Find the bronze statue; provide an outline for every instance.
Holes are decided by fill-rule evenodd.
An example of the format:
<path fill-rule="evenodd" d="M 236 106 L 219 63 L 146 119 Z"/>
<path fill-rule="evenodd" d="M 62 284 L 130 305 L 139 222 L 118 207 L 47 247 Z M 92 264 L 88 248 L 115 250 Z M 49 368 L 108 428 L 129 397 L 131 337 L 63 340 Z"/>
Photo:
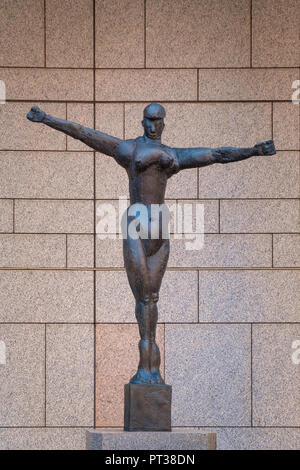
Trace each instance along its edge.
<path fill-rule="evenodd" d="M 151 204 L 164 204 L 164 200 L 167 181 L 173 175 L 180 171 L 188 168 L 201 167 L 218 163 L 224 164 L 249 158 L 255 156 L 272 155 L 276 153 L 273 141 L 269 140 L 248 148 L 223 147 L 214 149 L 206 148 L 171 148 L 161 143 L 161 136 L 164 128 L 165 108 L 157 103 L 152 103 L 144 109 L 144 117 L 142 123 L 144 130 L 144 135 L 133 139 L 122 140 L 99 131 L 87 128 L 79 124 L 53 117 L 40 110 L 37 106 L 33 106 L 27 115 L 28 119 L 34 122 L 40 122 L 83 142 L 95 150 L 113 157 L 119 165 L 126 169 L 129 178 L 130 198 L 131 205 L 138 203 L 145 205 L 148 211 L 148 218 L 147 222 L 140 220 L 140 224 L 148 225 L 145 229 L 158 231 L 159 236 L 155 239 L 138 237 L 133 239 L 130 235 L 123 238 L 123 247 L 125 266 L 129 282 L 136 301 L 136 314 L 141 338 L 139 344 L 140 360 L 137 372 L 130 381 L 131 384 L 164 384 L 160 371 L 160 352 L 155 340 L 158 316 L 157 303 L 162 279 L 166 269 L 169 255 L 169 239 L 162 236 L 162 222 L 151 219 Z M 128 209 L 124 220 L 127 225 L 132 221 L 133 216 L 128 214 Z"/>

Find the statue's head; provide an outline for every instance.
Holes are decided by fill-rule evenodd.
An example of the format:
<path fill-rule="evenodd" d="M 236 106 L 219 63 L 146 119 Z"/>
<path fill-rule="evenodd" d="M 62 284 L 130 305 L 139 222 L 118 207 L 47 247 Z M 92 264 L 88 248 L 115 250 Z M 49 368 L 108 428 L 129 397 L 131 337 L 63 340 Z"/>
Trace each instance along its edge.
<path fill-rule="evenodd" d="M 164 127 L 164 118 L 166 114 L 164 107 L 156 102 L 153 102 L 146 107 L 145 107 L 143 115 L 144 115 L 144 120 L 143 118 L 142 124 L 144 128 L 144 132 L 147 137 L 153 140 L 160 140 Z"/>

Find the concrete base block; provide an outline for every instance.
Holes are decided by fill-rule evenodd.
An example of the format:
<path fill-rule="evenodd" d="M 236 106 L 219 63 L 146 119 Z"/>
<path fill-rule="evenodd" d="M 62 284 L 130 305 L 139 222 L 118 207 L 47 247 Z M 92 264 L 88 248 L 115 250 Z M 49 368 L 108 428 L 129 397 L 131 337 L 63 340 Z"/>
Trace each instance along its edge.
<path fill-rule="evenodd" d="M 87 430 L 87 442 L 86 444 L 87 450 L 216 450 L 216 433 L 204 434 L 196 431 L 192 432 L 190 431 L 184 432 L 181 430 L 169 432 L 131 432 L 103 429 Z"/>

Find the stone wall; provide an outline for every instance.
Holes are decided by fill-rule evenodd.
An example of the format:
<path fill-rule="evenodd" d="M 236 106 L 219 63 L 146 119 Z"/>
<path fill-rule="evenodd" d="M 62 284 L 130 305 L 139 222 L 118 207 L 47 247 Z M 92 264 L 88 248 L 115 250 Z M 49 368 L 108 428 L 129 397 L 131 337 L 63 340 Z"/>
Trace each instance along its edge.
<path fill-rule="evenodd" d="M 162 102 L 167 110 L 164 143 L 175 146 L 249 146 L 273 136 L 279 154 L 231 164 L 183 171 L 169 181 L 167 200 L 203 202 L 205 211 L 205 241 L 203 251 L 186 251 L 183 240 L 173 240 L 169 265 L 161 291 L 158 335 L 166 381 L 173 385 L 173 426 L 217 430 L 219 449 L 299 448 L 299 366 L 292 361 L 292 342 L 300 339 L 299 294 L 299 136 L 299 106 L 291 102 L 293 80 L 299 80 L 299 3 L 295 0 L 4 0 L 0 4 L 0 78 L 6 85 L 6 104 L 0 104 L 0 339 L 6 347 L 6 360 L 0 366 L 0 448 L 84 448 L 85 427 L 121 427 L 123 423 L 123 385 L 136 370 L 138 333 L 134 315 L 134 303 L 124 272 L 120 240 L 97 240 L 93 232 L 97 223 L 96 207 L 104 200 L 116 204 L 120 195 L 128 195 L 126 174 L 113 160 L 60 133 L 26 121 L 25 114 L 34 103 L 53 115 L 85 124 L 124 139 L 141 135 L 142 109 L 151 100 Z"/>

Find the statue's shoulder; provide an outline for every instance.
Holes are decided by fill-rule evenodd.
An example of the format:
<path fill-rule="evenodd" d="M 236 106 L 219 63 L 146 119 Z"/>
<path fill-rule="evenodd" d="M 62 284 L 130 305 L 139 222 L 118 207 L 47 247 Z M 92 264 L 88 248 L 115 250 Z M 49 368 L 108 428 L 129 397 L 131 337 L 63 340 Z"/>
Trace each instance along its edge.
<path fill-rule="evenodd" d="M 118 148 L 118 154 L 121 155 L 131 155 L 135 148 L 136 144 L 135 139 L 127 139 L 122 141 Z"/>

